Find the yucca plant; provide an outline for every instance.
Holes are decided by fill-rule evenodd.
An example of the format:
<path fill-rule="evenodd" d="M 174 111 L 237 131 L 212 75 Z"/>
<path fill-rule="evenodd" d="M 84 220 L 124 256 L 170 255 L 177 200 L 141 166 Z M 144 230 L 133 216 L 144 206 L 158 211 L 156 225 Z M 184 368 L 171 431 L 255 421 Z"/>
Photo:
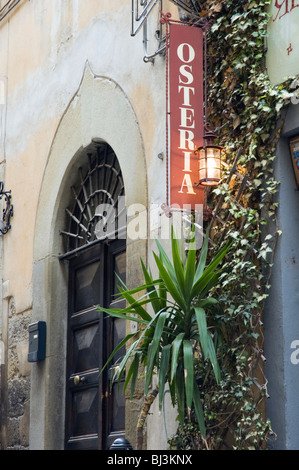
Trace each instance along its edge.
<path fill-rule="evenodd" d="M 212 332 L 207 324 L 207 311 L 213 310 L 218 304 L 217 300 L 210 296 L 210 291 L 218 281 L 220 272 L 219 266 L 229 248 L 228 244 L 220 249 L 212 261 L 206 266 L 209 237 L 207 231 L 198 262 L 196 264 L 196 253 L 194 249 L 187 251 L 180 249 L 179 241 L 172 230 L 171 239 L 172 261 L 167 255 L 161 244 L 157 241 L 158 254 L 154 253 L 154 259 L 160 275 L 156 280 L 141 260 L 145 284 L 130 290 L 123 284 L 119 288 L 119 295 L 127 301 L 127 306 L 122 309 L 100 309 L 112 316 L 135 322 L 139 325 L 135 333 L 128 334 L 112 353 L 103 369 L 112 361 L 115 354 L 128 342 L 126 353 L 117 365 L 114 379 L 118 381 L 126 374 L 123 392 L 130 384 L 133 397 L 140 364 L 145 368 L 144 393 L 147 394 L 154 375 L 157 376 L 159 403 L 161 409 L 166 384 L 168 383 L 173 406 L 177 406 L 179 419 L 182 424 L 193 408 L 203 437 L 206 433 L 204 416 L 199 387 L 196 382 L 194 369 L 195 357 L 201 356 L 204 361 L 212 366 L 216 381 L 220 382 L 220 371 Z M 146 308 L 149 303 L 152 308 L 152 316 Z M 143 293 L 137 300 L 133 295 Z"/>

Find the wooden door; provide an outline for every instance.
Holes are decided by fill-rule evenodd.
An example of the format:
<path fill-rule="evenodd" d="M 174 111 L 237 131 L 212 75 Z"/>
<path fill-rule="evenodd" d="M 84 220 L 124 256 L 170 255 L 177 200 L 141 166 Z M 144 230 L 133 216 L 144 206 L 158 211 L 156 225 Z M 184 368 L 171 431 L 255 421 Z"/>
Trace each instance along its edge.
<path fill-rule="evenodd" d="M 123 240 L 116 240 L 110 243 L 99 243 L 72 258 L 69 262 L 69 295 L 68 336 L 66 402 L 66 449 L 108 449 L 116 438 L 124 436 L 125 430 L 125 401 L 121 388 L 110 382 L 113 376 L 113 368 L 107 369 L 100 376 L 100 371 L 114 348 L 125 335 L 125 321 L 114 319 L 100 311 L 96 306 L 100 305 L 106 307 L 121 305 L 114 295 L 117 291 L 118 276 L 125 281 L 125 244 Z"/>

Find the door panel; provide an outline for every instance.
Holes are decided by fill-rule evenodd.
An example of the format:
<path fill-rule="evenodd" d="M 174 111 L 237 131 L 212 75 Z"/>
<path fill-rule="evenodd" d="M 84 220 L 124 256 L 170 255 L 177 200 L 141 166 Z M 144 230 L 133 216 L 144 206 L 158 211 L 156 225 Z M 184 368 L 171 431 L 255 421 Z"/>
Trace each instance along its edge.
<path fill-rule="evenodd" d="M 74 372 L 78 373 L 93 369 L 97 369 L 99 365 L 98 352 L 99 343 L 100 327 L 99 323 L 95 323 L 80 329 L 76 329 L 73 333 L 74 337 L 73 348 L 73 354 Z"/>
<path fill-rule="evenodd" d="M 124 381 L 123 378 L 120 384 L 112 382 L 114 373 L 113 367 L 118 364 L 125 352 L 125 347 L 116 353 L 111 364 L 108 374 L 109 389 L 111 392 L 106 400 L 107 404 L 105 408 L 105 432 L 107 436 L 107 447 L 108 449 L 117 437 L 124 437 L 125 433 L 125 398 L 122 392 Z M 110 248 L 107 259 L 108 264 L 112 267 L 108 284 L 105 292 L 108 308 L 121 308 L 125 306 L 125 302 L 117 298 L 116 294 L 120 293 L 117 286 L 122 284 L 119 279 L 125 283 L 126 253 L 119 246 L 115 245 Z M 113 319 L 105 314 L 104 321 L 106 329 L 109 333 L 107 341 L 107 351 L 112 351 L 126 335 L 125 326 L 125 322 L 120 319 Z"/>
<path fill-rule="evenodd" d="M 101 282 L 101 274 L 102 264 L 98 261 L 99 262 L 94 262 L 76 270 L 75 275 L 75 289 L 74 296 L 75 294 L 74 305 L 74 311 L 79 311 L 89 307 L 95 303 L 98 303 L 100 300 L 100 291 L 99 287 Z"/>
<path fill-rule="evenodd" d="M 69 297 L 67 372 L 66 423 L 66 449 L 108 449 L 116 437 L 124 436 L 125 422 L 125 399 L 121 392 L 123 388 L 111 383 L 111 370 L 106 370 L 100 376 L 100 371 L 114 348 L 125 335 L 125 322 L 119 319 L 115 320 L 97 309 L 96 305 L 111 306 L 121 305 L 114 295 L 118 281 L 114 271 L 125 281 L 125 243 L 121 240 L 116 240 L 109 244 L 96 244 L 92 249 L 86 250 L 69 261 L 69 276 L 70 280 Z M 119 358 L 122 350 L 114 360 Z"/>
<path fill-rule="evenodd" d="M 93 387 L 86 390 L 76 391 L 73 396 L 74 406 L 74 413 L 75 417 L 73 431 L 73 435 L 76 437 L 85 435 L 96 434 L 98 431 L 97 419 L 98 411 L 97 388 Z"/>

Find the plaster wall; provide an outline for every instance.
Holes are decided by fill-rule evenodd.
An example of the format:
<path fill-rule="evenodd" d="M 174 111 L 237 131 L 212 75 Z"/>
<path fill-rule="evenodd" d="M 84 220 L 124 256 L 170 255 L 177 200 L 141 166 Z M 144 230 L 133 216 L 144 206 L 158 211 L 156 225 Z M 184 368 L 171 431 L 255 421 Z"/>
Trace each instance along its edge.
<path fill-rule="evenodd" d="M 0 75 L 7 76 L 7 111 L 4 125 L 6 172 L 6 186 L 13 190 L 15 211 L 13 229 L 6 241 L 5 252 L 10 259 L 5 259 L 3 277 L 10 280 L 11 290 L 23 292 L 16 299 L 17 310 L 21 311 L 31 306 L 32 286 L 32 241 L 39 190 L 53 139 L 61 117 L 78 88 L 87 62 L 95 75 L 111 78 L 123 89 L 134 110 L 144 140 L 146 160 L 150 175 L 154 175 L 155 184 L 150 185 L 151 198 L 155 199 L 155 192 L 162 198 L 161 188 L 165 188 L 164 168 L 157 156 L 165 147 L 165 60 L 158 56 L 154 65 L 143 63 L 143 48 L 141 36 L 130 37 L 130 1 L 121 1 L 107 2 L 85 1 L 51 1 L 43 0 L 38 2 L 24 2 L 22 8 L 0 28 L 1 57 L 7 57 L 7 64 L 1 61 Z M 11 257 L 12 250 L 16 256 Z"/>
<path fill-rule="evenodd" d="M 36 2 L 24 0 L 0 24 L 0 79 L 5 91 L 3 102 L 0 106 L 0 177 L 5 176 L 5 187 L 12 191 L 14 210 L 12 228 L 3 240 L 2 268 L 3 296 L 0 330 L 7 336 L 6 346 L 15 352 L 9 361 L 6 373 L 11 383 L 19 376 L 28 385 L 30 369 L 26 364 L 26 327 L 19 341 L 14 341 L 10 327 L 16 321 L 24 325 L 37 320 L 49 320 L 47 359 L 45 363 L 31 366 L 31 390 L 22 399 L 27 403 L 31 400 L 30 436 L 24 437 L 22 446 L 26 447 L 26 438 L 32 448 L 61 448 L 63 444 L 63 408 L 61 378 L 64 374 L 63 358 L 66 346 L 62 339 L 66 326 L 63 314 L 57 319 L 54 312 L 66 312 L 66 270 L 56 258 L 63 248 L 59 232 L 64 222 L 64 204 L 63 193 L 69 182 L 78 154 L 95 138 L 106 140 L 113 148 L 120 162 L 126 186 L 127 204 L 138 202 L 147 206 L 153 203 L 160 204 L 165 201 L 165 160 L 158 159 L 158 154 L 165 151 L 165 57 L 157 56 L 154 63 L 145 63 L 142 33 L 134 37 L 130 37 L 131 17 L 131 0 L 40 0 Z M 154 240 L 128 243 L 128 269 L 132 281 L 138 279 L 136 268 L 140 255 L 145 258 Z M 154 38 L 158 23 L 158 9 L 152 15 L 148 25 L 149 49 L 155 50 L 157 42 Z M 155 426 L 155 438 L 151 438 L 151 448 L 159 447 L 161 425 Z M 166 0 L 165 9 L 176 14 L 176 8 Z M 19 425 L 24 429 L 25 417 Z M 134 418 L 130 425 L 132 435 Z"/>

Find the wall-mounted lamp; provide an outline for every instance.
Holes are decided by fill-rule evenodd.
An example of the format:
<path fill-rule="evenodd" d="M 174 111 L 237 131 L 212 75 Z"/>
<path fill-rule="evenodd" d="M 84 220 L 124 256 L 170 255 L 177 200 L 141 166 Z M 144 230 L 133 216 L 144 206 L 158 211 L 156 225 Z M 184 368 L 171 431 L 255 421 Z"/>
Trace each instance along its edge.
<path fill-rule="evenodd" d="M 0 201 L 4 195 L 5 201 L 5 206 L 3 209 L 2 220 L 0 220 L 0 233 L 4 235 L 5 234 L 9 231 L 11 227 L 10 223 L 10 219 L 13 215 L 13 206 L 11 203 L 11 191 L 4 191 L 4 184 L 1 180 L 0 183 Z"/>
<path fill-rule="evenodd" d="M 221 158 L 225 148 L 214 144 L 215 136 L 213 132 L 206 126 L 205 130 L 204 141 L 204 145 L 196 149 L 194 152 L 198 154 L 199 160 L 199 185 L 208 186 L 214 186 L 220 183 L 221 177 Z"/>

